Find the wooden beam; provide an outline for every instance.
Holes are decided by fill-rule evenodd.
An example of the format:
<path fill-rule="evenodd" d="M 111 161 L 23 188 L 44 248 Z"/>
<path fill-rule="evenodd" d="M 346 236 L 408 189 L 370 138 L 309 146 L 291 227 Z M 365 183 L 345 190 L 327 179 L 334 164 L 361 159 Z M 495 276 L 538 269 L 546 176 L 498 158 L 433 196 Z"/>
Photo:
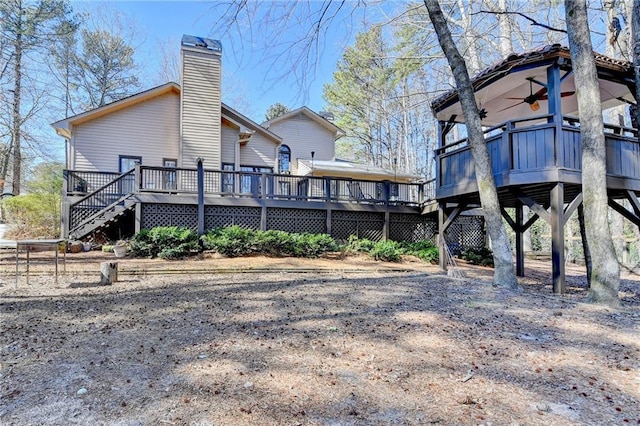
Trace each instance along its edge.
<path fill-rule="evenodd" d="M 518 204 L 515 209 L 515 213 L 516 219 L 514 224 L 516 253 L 516 275 L 520 277 L 524 277 L 524 243 L 523 236 L 524 230 L 522 229 L 523 221 L 523 204 Z"/>
<path fill-rule="evenodd" d="M 466 206 L 466 203 L 462 203 L 455 207 L 449 215 L 446 215 L 446 212 L 444 212 L 446 219 L 443 224 L 443 227 L 442 232 L 446 231 L 448 228 L 453 222 L 462 212 Z"/>
<path fill-rule="evenodd" d="M 640 216 L 640 201 L 634 191 L 627 190 L 626 192 L 627 198 L 629 201 L 634 211 L 637 216 Z"/>
<path fill-rule="evenodd" d="M 527 205 L 530 209 L 547 223 L 551 224 L 551 216 L 549 212 L 541 205 L 537 203 L 529 197 L 521 195 L 516 196 L 523 204 Z"/>
<path fill-rule="evenodd" d="M 512 229 L 513 231 L 517 232 L 518 230 L 518 226 L 509 215 L 506 211 L 504 207 L 501 206 L 500 208 L 502 216 Z"/>
<path fill-rule="evenodd" d="M 640 217 L 626 209 L 626 208 L 618 203 L 611 197 L 608 199 L 608 203 L 611 208 L 636 225 L 640 227 Z"/>
<path fill-rule="evenodd" d="M 551 191 L 551 204 L 550 209 L 552 237 L 552 276 L 553 292 L 557 294 L 565 294 L 565 265 L 564 222 L 563 218 L 564 212 L 564 183 L 557 183 Z"/>
<path fill-rule="evenodd" d="M 582 204 L 583 199 L 583 195 L 584 194 L 580 193 L 571 201 L 564 211 L 563 217 L 563 221 L 565 225 L 566 224 L 572 214 L 574 213 L 578 206 Z"/>
<path fill-rule="evenodd" d="M 527 230 L 536 222 L 539 217 L 538 215 L 534 213 L 534 215 L 526 222 L 522 225 L 523 229 L 522 230 L 523 232 Z"/>

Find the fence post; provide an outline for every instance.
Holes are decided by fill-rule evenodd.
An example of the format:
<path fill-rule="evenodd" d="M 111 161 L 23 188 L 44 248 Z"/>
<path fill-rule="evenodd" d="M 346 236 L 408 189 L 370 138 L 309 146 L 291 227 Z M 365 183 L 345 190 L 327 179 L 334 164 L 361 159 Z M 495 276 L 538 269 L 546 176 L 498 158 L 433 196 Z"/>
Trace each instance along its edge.
<path fill-rule="evenodd" d="M 200 236 L 204 234 L 204 175 L 203 163 L 204 159 L 198 156 L 197 161 L 197 175 L 198 197 L 198 235 Z"/>
<path fill-rule="evenodd" d="M 325 190 L 326 200 L 324 201 L 331 202 L 332 195 L 331 192 L 331 178 L 329 177 L 325 177 Z"/>
<path fill-rule="evenodd" d="M 139 193 L 141 188 L 142 188 L 142 175 L 141 166 L 139 161 L 136 161 L 134 165 L 134 191 L 135 193 Z"/>

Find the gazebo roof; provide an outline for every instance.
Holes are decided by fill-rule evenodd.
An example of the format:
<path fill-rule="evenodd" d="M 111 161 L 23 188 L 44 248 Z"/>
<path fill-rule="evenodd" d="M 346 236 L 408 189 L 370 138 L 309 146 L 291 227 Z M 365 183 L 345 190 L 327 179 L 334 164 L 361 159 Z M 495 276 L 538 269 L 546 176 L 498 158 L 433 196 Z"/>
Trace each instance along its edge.
<path fill-rule="evenodd" d="M 521 101 L 527 96 L 538 91 L 544 87 L 536 82 L 547 84 L 547 68 L 554 63 L 558 63 L 562 76 L 571 70 L 571 57 L 569 48 L 556 44 L 519 54 L 514 54 L 482 71 L 472 79 L 476 99 L 479 109 L 487 113 L 482 121 L 484 125 L 496 125 L 517 118 L 526 118 L 547 113 L 547 100 L 543 99 L 539 101 L 541 107 L 539 111 L 534 111 L 528 103 Z M 629 62 L 612 58 L 596 53 L 595 58 L 598 71 L 602 104 L 603 109 L 626 103 L 635 103 L 633 92 L 634 83 L 632 66 Z M 431 105 L 437 120 L 444 121 L 465 122 L 459 101 L 457 90 L 453 89 L 434 100 Z M 577 105 L 574 80 L 571 72 L 562 82 L 560 91 L 565 94 L 562 98 L 562 112 L 566 115 L 577 115 Z"/>

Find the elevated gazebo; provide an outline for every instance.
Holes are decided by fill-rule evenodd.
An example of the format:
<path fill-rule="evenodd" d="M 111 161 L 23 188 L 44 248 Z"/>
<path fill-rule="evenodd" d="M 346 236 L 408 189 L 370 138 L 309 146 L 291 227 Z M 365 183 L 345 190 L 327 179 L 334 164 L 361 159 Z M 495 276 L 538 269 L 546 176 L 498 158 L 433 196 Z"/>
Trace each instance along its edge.
<path fill-rule="evenodd" d="M 553 291 L 562 294 L 565 288 L 564 227 L 570 216 L 582 204 L 580 124 L 569 48 L 553 45 L 530 52 L 512 55 L 477 75 L 473 80 L 476 100 L 481 113 L 495 180 L 504 217 L 516 234 L 516 271 L 518 276 L 524 276 L 523 233 L 540 217 L 551 225 L 552 235 Z M 460 213 L 480 205 L 470 148 L 465 138 L 454 140 L 452 129 L 465 120 L 456 90 L 452 90 L 434 101 L 432 108 L 439 122 L 439 140 L 436 155 L 436 196 L 439 215 L 439 230 L 440 236 Z M 605 124 L 607 155 L 607 185 L 610 206 L 636 224 L 640 226 L 640 204 L 637 195 L 640 190 L 640 148 L 637 130 L 619 125 Z M 619 105 L 636 104 L 633 69 L 630 63 L 595 54 L 603 110 Z M 523 214 L 523 205 L 529 206 L 534 215 L 526 221 Z M 630 201 L 633 211 L 628 211 L 619 203 L 623 198 Z M 515 208 L 515 221 L 505 212 L 504 208 Z M 443 268 L 446 256 L 443 250 L 440 257 Z"/>

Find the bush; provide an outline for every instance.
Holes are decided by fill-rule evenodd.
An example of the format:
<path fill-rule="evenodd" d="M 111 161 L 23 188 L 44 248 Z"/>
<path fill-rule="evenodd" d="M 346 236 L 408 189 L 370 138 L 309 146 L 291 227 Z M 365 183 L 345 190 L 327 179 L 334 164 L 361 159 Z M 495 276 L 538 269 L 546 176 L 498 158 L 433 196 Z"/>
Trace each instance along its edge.
<path fill-rule="evenodd" d="M 432 263 L 437 263 L 439 259 L 439 250 L 432 242 L 427 240 L 411 243 L 405 243 L 405 253 L 415 256 L 427 262 Z"/>
<path fill-rule="evenodd" d="M 469 248 L 462 251 L 460 258 L 474 265 L 489 266 L 494 267 L 493 258 L 493 254 L 491 250 L 485 247 L 480 248 Z"/>
<path fill-rule="evenodd" d="M 4 219 L 10 226 L 6 236 L 19 239 L 30 238 L 57 238 L 60 234 L 60 196 L 56 194 L 33 193 L 6 198 L 2 202 L 2 206 Z"/>
<path fill-rule="evenodd" d="M 327 234 L 291 233 L 275 230 L 257 231 L 237 226 L 233 226 L 225 228 L 219 228 L 209 232 L 201 238 L 206 249 L 212 250 L 229 257 L 234 257 L 255 254 L 261 254 L 275 256 L 311 257 L 317 257 L 327 252 L 336 250 L 337 246 L 333 238 Z"/>
<path fill-rule="evenodd" d="M 369 254 L 374 247 L 376 243 L 373 241 L 366 239 L 360 239 L 355 235 L 350 235 L 347 242 L 343 249 L 349 253 L 364 253 Z"/>
<path fill-rule="evenodd" d="M 400 261 L 403 250 L 399 242 L 388 240 L 386 241 L 381 241 L 376 243 L 369 253 L 375 260 L 387 261 L 392 262 L 396 262 Z"/>
<path fill-rule="evenodd" d="M 200 249 L 198 237 L 196 232 L 190 229 L 182 227 L 157 227 L 150 230 L 142 230 L 134 236 L 130 243 L 131 252 L 134 256 L 141 257 L 158 257 L 164 259 L 179 259 L 199 251 Z"/>
<path fill-rule="evenodd" d="M 334 239 L 329 234 L 314 234 L 304 233 L 302 234 L 291 234 L 294 241 L 294 251 L 293 256 L 298 257 L 318 257 L 325 253 L 337 250 L 337 245 Z"/>
<path fill-rule="evenodd" d="M 213 250 L 225 256 L 232 257 L 245 256 L 257 252 L 256 241 L 255 235 L 257 231 L 235 225 L 224 228 L 217 228 L 205 234 L 201 238 L 205 249 L 209 250 Z"/>

